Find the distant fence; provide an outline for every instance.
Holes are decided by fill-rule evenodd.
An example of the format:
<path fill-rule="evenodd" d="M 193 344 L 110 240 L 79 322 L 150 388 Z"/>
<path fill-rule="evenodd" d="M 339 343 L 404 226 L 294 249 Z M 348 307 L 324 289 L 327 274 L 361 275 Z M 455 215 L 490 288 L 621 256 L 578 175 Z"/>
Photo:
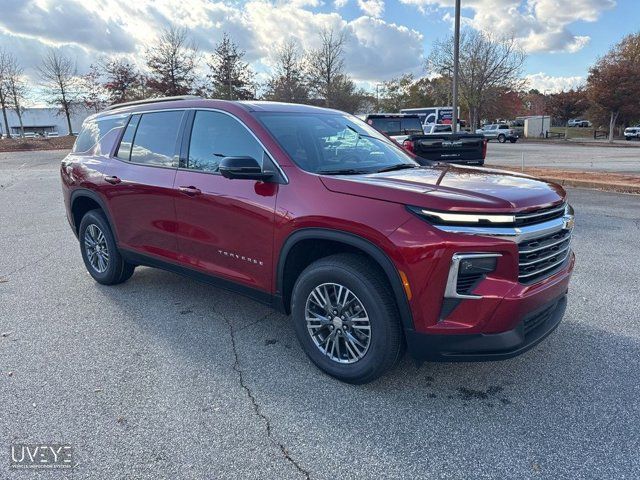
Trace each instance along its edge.
<path fill-rule="evenodd" d="M 563 132 L 555 132 L 547 131 L 545 136 L 546 136 L 547 139 L 557 139 L 561 138 L 564 139 L 565 137 L 565 133 Z"/>
<path fill-rule="evenodd" d="M 600 130 L 594 130 L 594 134 L 593 138 L 595 139 L 599 139 L 608 138 L 609 134 L 609 132 L 608 131 Z"/>

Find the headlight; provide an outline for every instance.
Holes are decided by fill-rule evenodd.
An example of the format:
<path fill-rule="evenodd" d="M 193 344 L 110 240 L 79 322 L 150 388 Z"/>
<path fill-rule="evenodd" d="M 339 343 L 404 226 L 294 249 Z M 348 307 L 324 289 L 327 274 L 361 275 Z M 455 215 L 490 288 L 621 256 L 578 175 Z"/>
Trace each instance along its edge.
<path fill-rule="evenodd" d="M 408 206 L 409 211 L 423 218 L 436 225 L 450 225 L 487 226 L 512 225 L 515 221 L 515 215 L 511 214 L 488 214 L 480 213 L 476 214 L 466 213 L 444 212 L 430 210 L 418 207 Z"/>

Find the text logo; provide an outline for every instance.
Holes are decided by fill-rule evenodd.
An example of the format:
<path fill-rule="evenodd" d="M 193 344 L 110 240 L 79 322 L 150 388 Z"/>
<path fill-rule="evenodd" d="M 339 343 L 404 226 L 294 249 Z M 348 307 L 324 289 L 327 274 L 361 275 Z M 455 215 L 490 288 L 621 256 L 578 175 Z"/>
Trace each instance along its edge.
<path fill-rule="evenodd" d="M 10 446 L 10 468 L 72 468 L 73 464 L 72 456 L 73 456 L 72 446 L 64 444 L 16 444 Z"/>

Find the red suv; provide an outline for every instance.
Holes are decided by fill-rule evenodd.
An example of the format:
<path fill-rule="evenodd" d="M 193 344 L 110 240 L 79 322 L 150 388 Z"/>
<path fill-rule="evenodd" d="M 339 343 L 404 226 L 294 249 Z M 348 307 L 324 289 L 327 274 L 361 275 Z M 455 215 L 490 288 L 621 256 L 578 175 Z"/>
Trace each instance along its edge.
<path fill-rule="evenodd" d="M 159 267 L 241 293 L 291 315 L 293 327 L 304 351 L 322 371 L 353 384 L 371 381 L 393 366 L 406 348 L 416 359 L 434 361 L 504 360 L 528 350 L 552 332 L 563 316 L 574 259 L 570 246 L 574 215 L 562 187 L 525 176 L 484 169 L 437 164 L 419 166 L 410 154 L 359 119 L 342 112 L 308 106 L 263 102 L 233 102 L 187 98 L 119 105 L 86 120 L 72 152 L 62 161 L 61 176 L 68 219 L 78 239 L 85 266 L 97 282 L 110 285 L 127 281 L 138 265 Z"/>

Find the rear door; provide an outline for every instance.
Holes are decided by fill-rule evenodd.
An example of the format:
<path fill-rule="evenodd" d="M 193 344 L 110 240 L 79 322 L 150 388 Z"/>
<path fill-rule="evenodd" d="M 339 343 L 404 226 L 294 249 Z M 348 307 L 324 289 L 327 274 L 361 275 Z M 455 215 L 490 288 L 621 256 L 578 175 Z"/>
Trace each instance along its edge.
<path fill-rule="evenodd" d="M 263 291 L 271 291 L 272 284 L 274 215 L 279 184 L 237 179 L 231 180 L 223 177 L 218 170 L 219 163 L 225 156 L 249 156 L 261 162 L 271 162 L 262 146 L 244 124 L 234 117 L 223 112 L 204 110 L 193 112 L 183 148 L 183 164 L 175 178 L 177 229 L 178 244 L 181 262 L 205 272 Z"/>
<path fill-rule="evenodd" d="M 173 186 L 178 164 L 179 146 L 179 139 L 185 112 L 181 110 L 172 110 L 132 115 L 126 127 L 121 141 L 115 153 L 115 158 L 110 158 L 102 171 L 104 181 L 100 189 L 102 194 L 106 197 L 120 246 L 124 248 L 155 256 L 173 259 L 177 258 L 176 221 L 174 203 L 175 192 Z"/>

